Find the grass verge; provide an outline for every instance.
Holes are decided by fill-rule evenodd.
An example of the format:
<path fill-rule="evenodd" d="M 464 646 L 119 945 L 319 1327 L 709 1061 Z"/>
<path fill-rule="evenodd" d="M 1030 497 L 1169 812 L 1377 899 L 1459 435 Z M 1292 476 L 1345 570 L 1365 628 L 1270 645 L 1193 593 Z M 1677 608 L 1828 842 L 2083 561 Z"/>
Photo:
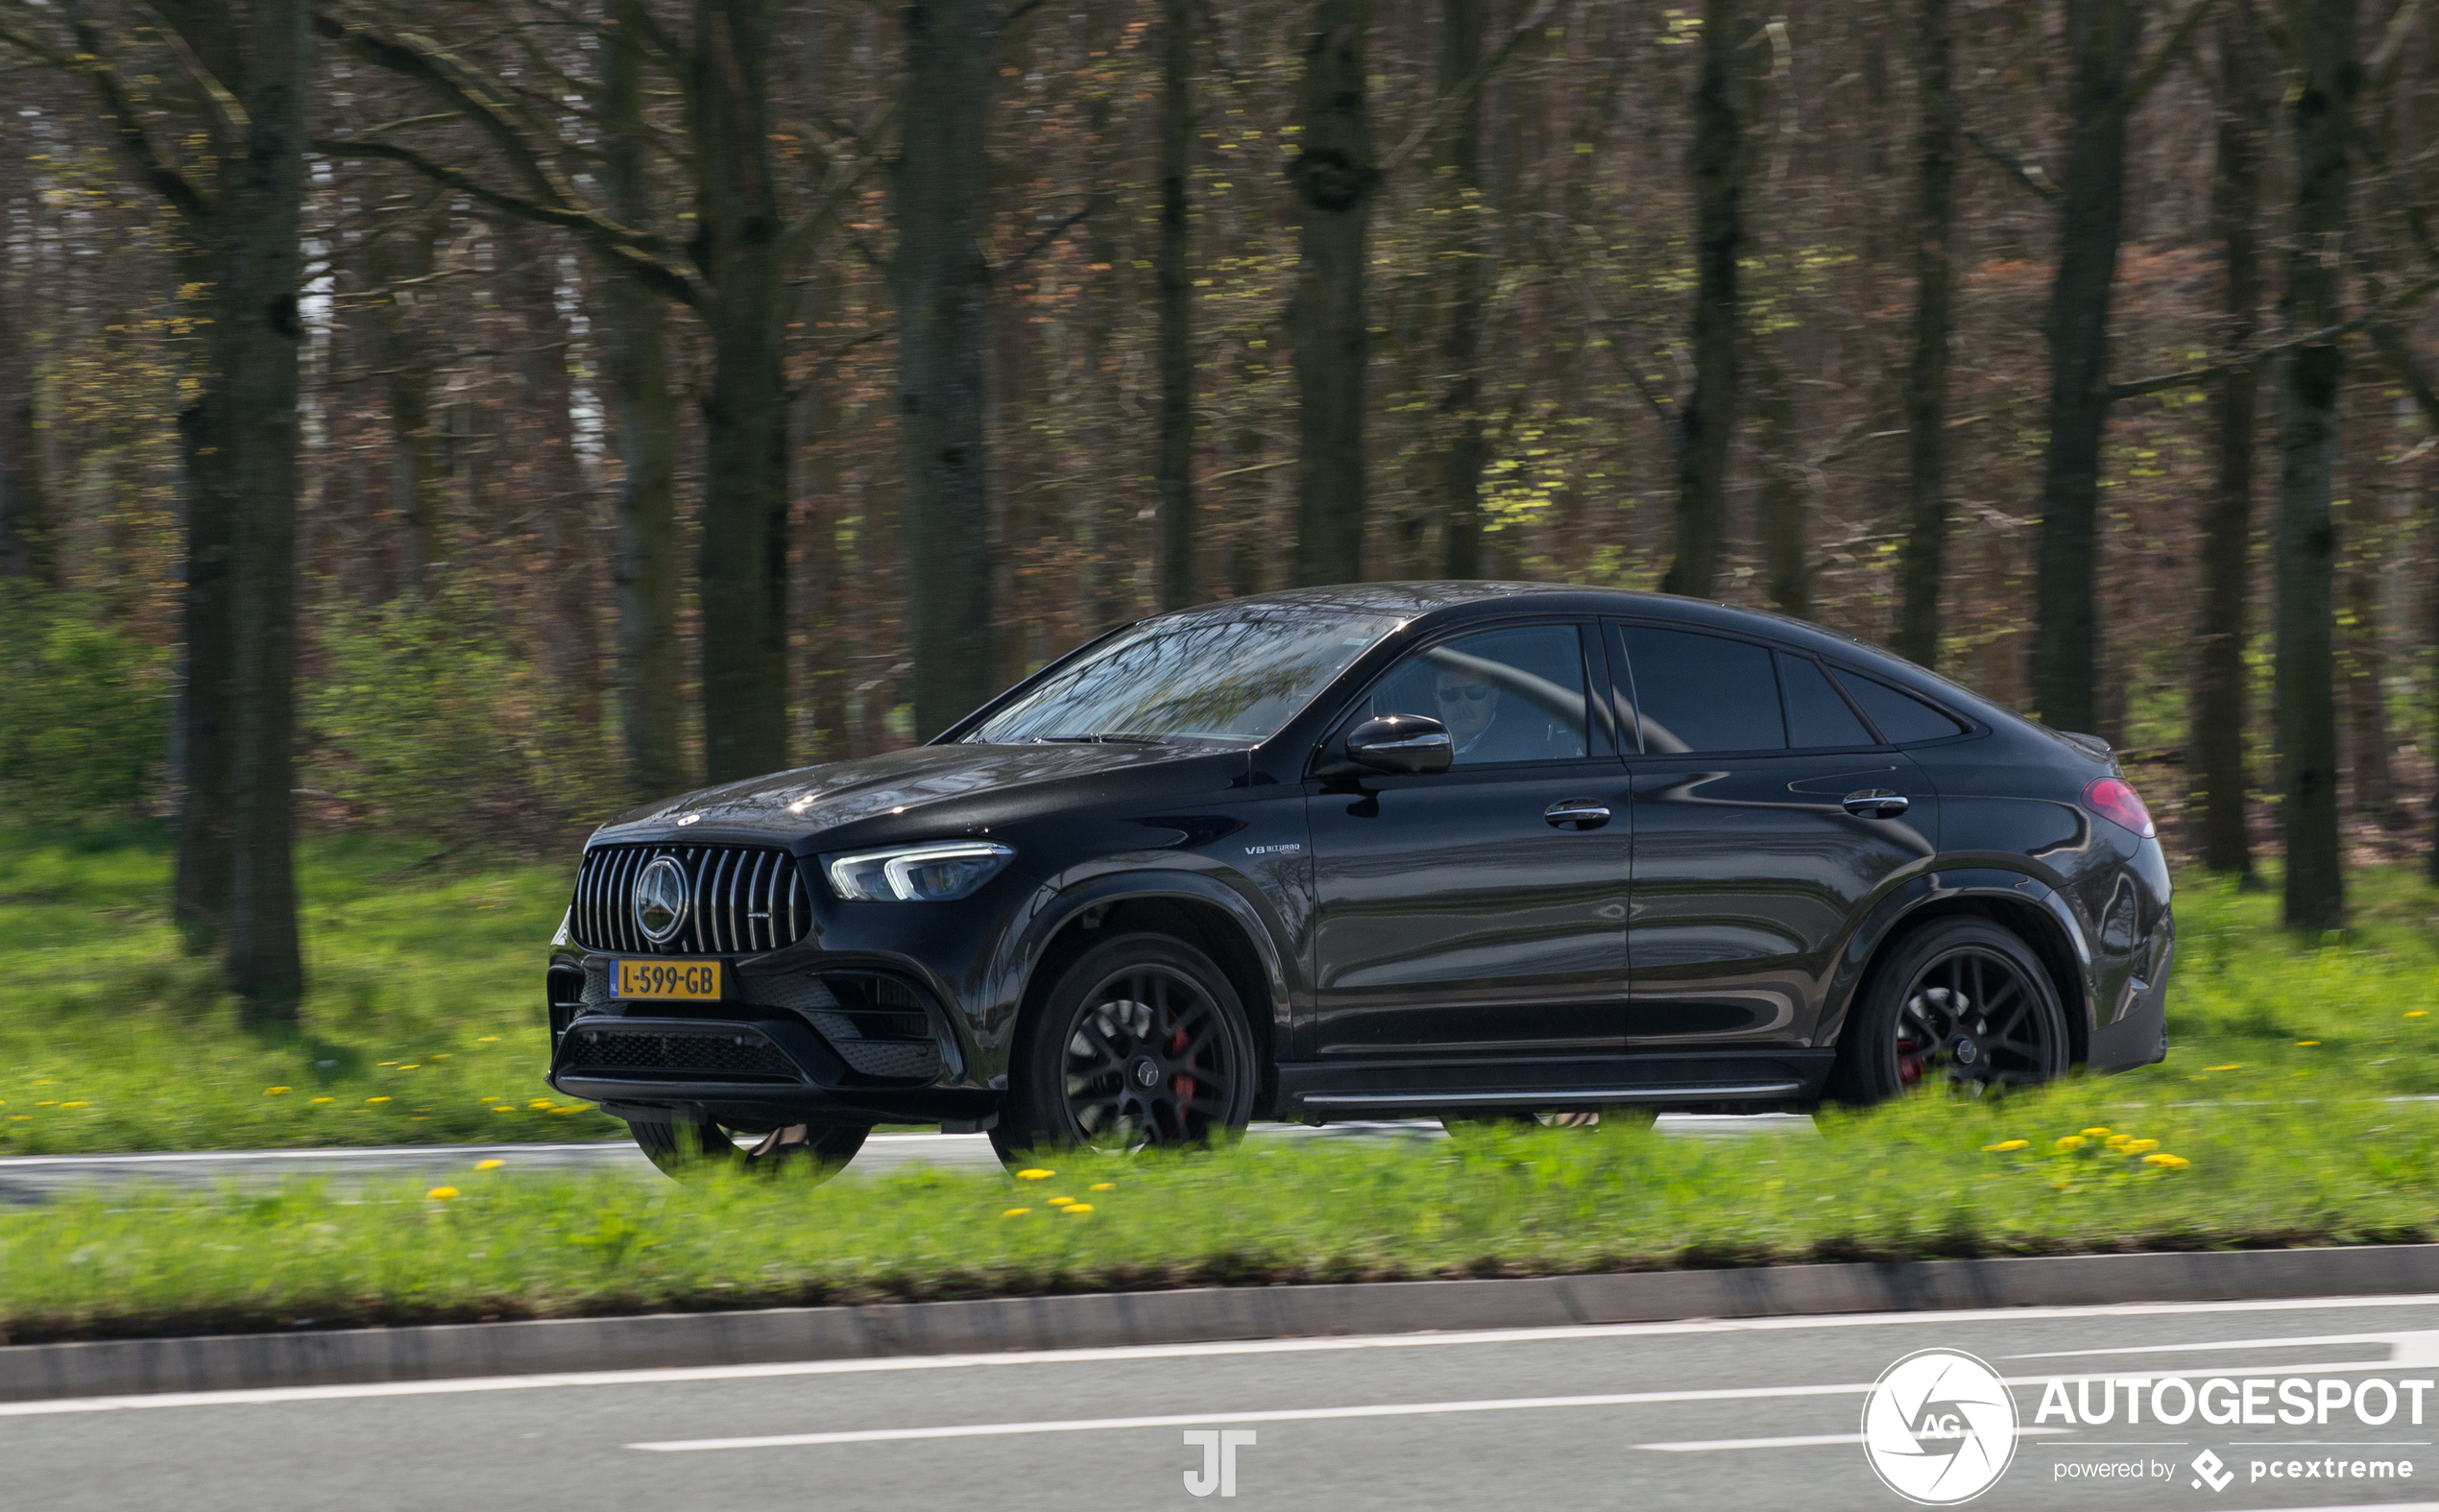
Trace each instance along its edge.
<path fill-rule="evenodd" d="M 12 1341 L 1177 1286 L 1523 1275 L 1837 1260 L 2419 1241 L 2439 1237 L 2439 1105 L 2348 1099 L 2340 1077 L 2295 1082 L 2310 1100 L 2267 1104 L 2165 1100 L 2125 1079 L 2068 1083 L 1995 1106 L 1923 1096 L 1863 1116 L 1823 1117 L 1820 1133 L 1717 1140 L 1674 1139 L 1635 1130 L 1535 1131 L 1408 1150 L 1273 1142 L 1210 1155 L 1126 1162 L 1056 1159 L 1039 1178 L 924 1169 L 830 1184 L 736 1179 L 696 1186 L 616 1178 L 549 1181 L 470 1167 L 443 1188 L 290 1186 L 198 1192 L 127 1189 L 0 1214 L 0 1330 Z"/>

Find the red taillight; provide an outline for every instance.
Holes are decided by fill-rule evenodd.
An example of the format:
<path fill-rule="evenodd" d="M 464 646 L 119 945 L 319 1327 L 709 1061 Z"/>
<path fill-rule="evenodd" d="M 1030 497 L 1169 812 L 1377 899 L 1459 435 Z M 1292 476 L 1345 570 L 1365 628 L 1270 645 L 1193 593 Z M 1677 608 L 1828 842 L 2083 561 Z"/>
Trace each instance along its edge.
<path fill-rule="evenodd" d="M 2145 838 L 2156 836 L 2155 826 L 2144 804 L 2131 785 L 2114 777 L 2096 780 L 2088 785 L 2083 794 L 2084 803 L 2093 812 Z"/>

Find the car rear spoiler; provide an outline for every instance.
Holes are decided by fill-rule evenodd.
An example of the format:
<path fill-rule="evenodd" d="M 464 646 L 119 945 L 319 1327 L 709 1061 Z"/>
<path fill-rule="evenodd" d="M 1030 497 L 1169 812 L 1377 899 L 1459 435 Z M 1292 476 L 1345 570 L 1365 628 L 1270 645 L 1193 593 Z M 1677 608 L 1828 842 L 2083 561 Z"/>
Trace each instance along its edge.
<path fill-rule="evenodd" d="M 2083 732 L 2057 731 L 2057 734 L 2078 747 L 2108 761 L 2112 772 L 2122 780 L 2124 775 L 2122 766 L 2114 755 L 2110 743 L 2098 735 Z"/>

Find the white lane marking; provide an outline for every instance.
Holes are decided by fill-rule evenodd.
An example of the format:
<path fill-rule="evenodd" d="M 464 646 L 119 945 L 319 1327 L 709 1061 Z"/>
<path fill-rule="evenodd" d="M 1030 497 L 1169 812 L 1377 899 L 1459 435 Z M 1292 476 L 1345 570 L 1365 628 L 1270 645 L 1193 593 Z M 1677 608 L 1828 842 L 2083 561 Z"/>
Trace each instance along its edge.
<path fill-rule="evenodd" d="M 2439 1307 L 2439 1293 L 2414 1296 L 2261 1300 L 2245 1302 L 2137 1304 L 1844 1314 L 1293 1338 L 781 1362 L 767 1364 L 590 1371 L 327 1385 L 114 1395 L 0 1403 L 0 1418 L 61 1413 L 221 1405 L 249 1405 L 557 1388 L 677 1383 L 984 1367 L 1077 1364 L 1173 1358 L 1575 1341 L 1697 1334 L 1727 1334 L 1896 1325 L 1944 1326 L 1966 1323 L 2401 1307 Z"/>
<path fill-rule="evenodd" d="M 1872 1389 L 1868 1383 L 1714 1389 L 1292 1409 L 845 1430 L 795 1434 L 630 1443 L 628 1449 L 663 1452 L 723 1451 L 1219 1424 L 1302 1421 L 1498 1411 L 1626 1406 L 1719 1401 L 1773 1399 L 1863 1393 Z M 2170 1371 L 2150 1371 L 2115 1379 L 2135 1382 L 2175 1378 L 2278 1376 L 2346 1373 L 2377 1368 L 2361 1361 L 2222 1369 L 2208 1367 Z M 2012 1388 L 2042 1386 L 2049 1377 L 2007 1378 L 2002 1383 Z M 2071 1430 L 2019 1428 L 2019 1432 L 2063 1432 Z"/>
<path fill-rule="evenodd" d="M 2386 1502 L 2382 1503 L 2358 1503 L 2340 1506 L 2312 1506 L 2307 1512 L 2439 1512 L 2439 1501 L 2420 1501 L 2408 1503 Z M 2250 1512 L 2299 1512 L 2295 1507 L 2250 1509 Z"/>
<path fill-rule="evenodd" d="M 1641 1450 L 1670 1452 L 1699 1452 L 1775 1448 L 1814 1447 L 1860 1444 L 1864 1438 L 1857 1432 L 1828 1434 L 1686 1441 L 1638 1443 L 1631 1447 Z M 2019 1426 L 2014 1430 L 2018 1437 L 2064 1434 L 2073 1431 L 2067 1428 Z"/>
<path fill-rule="evenodd" d="M 207 1151 L 98 1155 L 23 1156 L 0 1158 L 0 1175 L 15 1169 L 62 1165 L 128 1165 L 263 1161 L 334 1161 L 343 1163 L 360 1159 L 419 1159 L 438 1162 L 502 1157 L 515 1154 L 577 1152 L 640 1153 L 628 1140 L 571 1142 L 303 1149 L 254 1151 Z"/>
<path fill-rule="evenodd" d="M 2380 1333 L 2336 1334 L 2173 1343 L 2084 1350 L 2052 1351 L 2006 1356 L 2012 1360 L 2113 1356 L 2207 1350 L 2259 1349 L 2378 1343 L 2390 1347 L 2389 1363 L 2400 1368 L 2415 1368 L 2439 1363 L 2439 1331 L 2415 1331 Z"/>
<path fill-rule="evenodd" d="M 1173 1427 L 1194 1425 L 1313 1421 L 1611 1406 L 1868 1393 L 1871 1383 L 1742 1388 L 1397 1404 L 1074 1420 L 1062 1420 L 853 1430 L 745 1437 L 632 1443 L 626 1448 L 664 1452 L 716 1451 Z"/>

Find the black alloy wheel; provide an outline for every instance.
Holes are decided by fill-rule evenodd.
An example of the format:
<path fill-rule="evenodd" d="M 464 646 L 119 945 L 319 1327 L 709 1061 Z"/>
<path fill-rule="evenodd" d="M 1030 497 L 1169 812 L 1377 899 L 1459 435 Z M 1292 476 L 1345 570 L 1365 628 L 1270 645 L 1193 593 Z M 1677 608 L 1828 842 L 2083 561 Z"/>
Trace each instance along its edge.
<path fill-rule="evenodd" d="M 1197 1144 L 1233 1138 L 1250 1119 L 1258 1074 L 1249 1029 L 1237 994 L 1222 972 L 1202 952 L 1171 936 L 1139 932 L 1094 947 L 1066 969 L 1019 1034 L 1011 1065 L 1008 1100 L 991 1137 L 1003 1159 L 1013 1162 L 1035 1150 L 1080 1145 L 1114 1152 Z"/>
<path fill-rule="evenodd" d="M 793 1178 L 824 1182 L 836 1175 L 856 1155 L 871 1131 L 864 1125 L 804 1122 L 761 1132 L 731 1128 L 702 1116 L 699 1110 L 675 1109 L 664 1119 L 632 1118 L 628 1126 L 640 1148 L 663 1173 L 681 1179 L 722 1168 L 786 1174 Z"/>
<path fill-rule="evenodd" d="M 1874 972 L 1842 1036 L 1834 1088 L 1842 1100 L 1865 1104 L 1922 1088 L 1939 1087 L 1976 1096 L 2012 1087 L 2037 1085 L 2065 1073 L 2070 1065 L 2066 1020 L 2048 973 L 2016 934 L 1978 918 L 1953 917 L 1933 922 L 1899 940 Z"/>

